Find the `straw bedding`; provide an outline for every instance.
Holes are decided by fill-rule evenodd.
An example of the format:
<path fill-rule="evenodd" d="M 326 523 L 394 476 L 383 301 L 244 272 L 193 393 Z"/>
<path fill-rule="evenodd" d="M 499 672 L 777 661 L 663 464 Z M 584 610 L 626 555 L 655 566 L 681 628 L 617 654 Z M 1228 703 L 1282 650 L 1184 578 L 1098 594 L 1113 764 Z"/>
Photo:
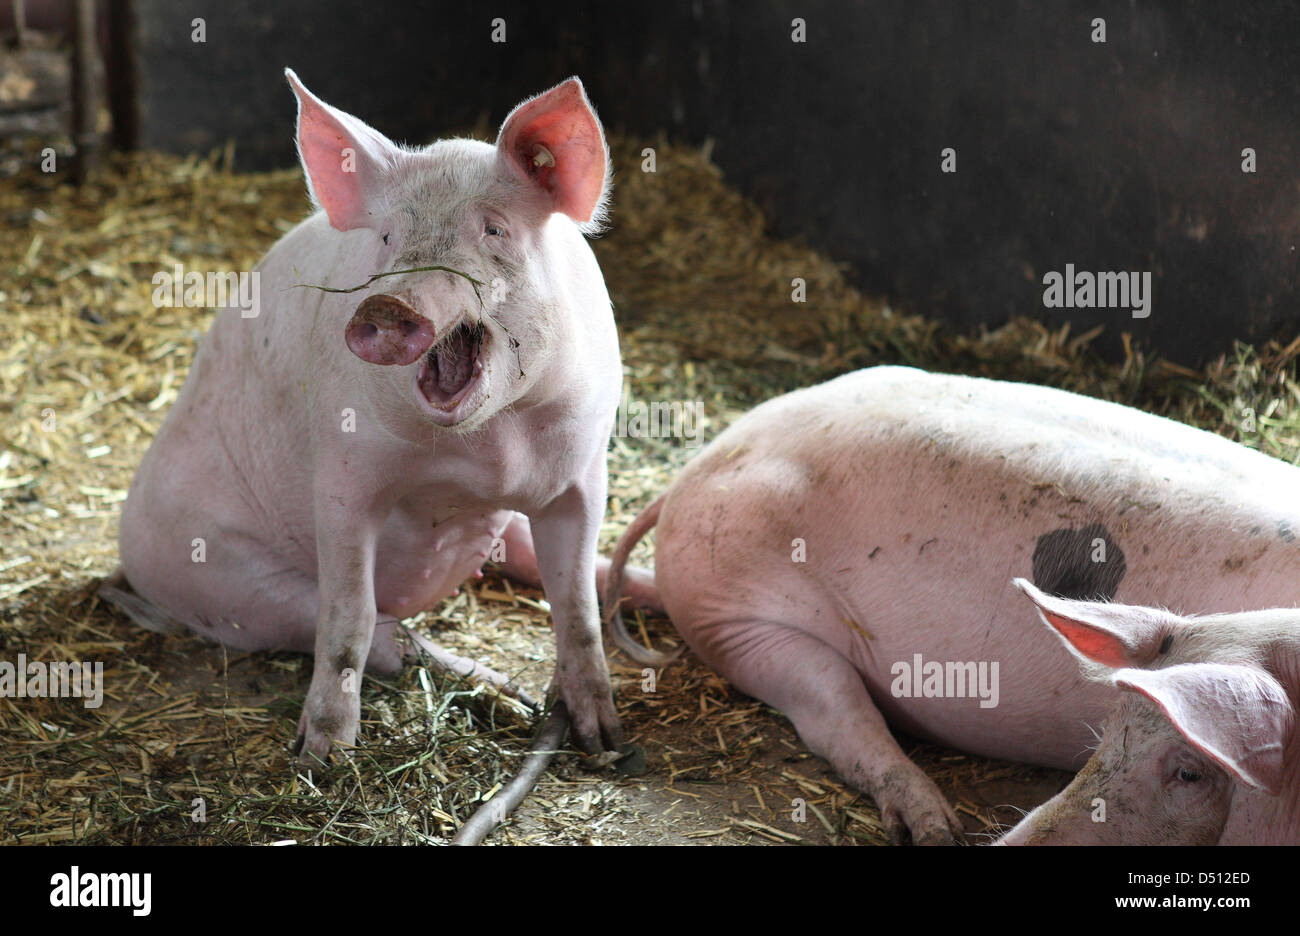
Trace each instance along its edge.
<path fill-rule="evenodd" d="M 311 670 L 306 656 L 230 653 L 192 637 L 159 636 L 139 629 L 94 597 L 95 580 L 115 566 L 117 519 L 134 469 L 179 389 L 211 314 L 203 309 L 153 308 L 151 277 L 159 270 L 244 271 L 307 210 L 300 173 L 234 174 L 230 147 L 202 159 L 140 154 L 112 158 L 79 190 L 26 170 L 0 185 L 0 516 L 0 659 L 103 661 L 106 692 L 101 708 L 87 709 L 77 699 L 0 699 L 0 843 L 82 842 L 95 843 L 441 843 L 516 770 L 535 727 L 514 703 L 413 667 L 392 682 L 367 679 L 363 692 L 363 747 L 319 789 L 294 774 L 287 754 Z M 962 335 L 859 294 L 834 262 L 800 245 L 768 237 L 760 211 L 726 184 L 703 150 L 656 142 L 657 173 L 640 172 L 642 140 L 617 139 L 614 225 L 594 245 L 615 302 L 631 399 L 701 401 L 705 442 L 757 401 L 862 366 L 889 362 L 1051 384 L 1169 414 L 1293 462 L 1300 454 L 1299 340 L 1257 349 L 1239 346 L 1199 373 L 1150 358 L 1131 345 L 1122 364 L 1106 364 L 1089 351 L 1092 339 L 1021 317 L 993 331 Z M 562 757 L 494 843 L 863 843 L 885 842 L 875 807 L 805 751 L 784 716 L 739 694 L 688 654 L 661 674 L 655 693 L 640 692 L 641 670 L 616 653 L 611 660 L 626 729 L 647 754 L 647 772 L 632 778 Z M 490 574 L 413 623 L 455 651 L 478 658 L 541 693 L 553 664 L 554 644 L 542 594 Z M 954 802 L 974 835 L 984 834 L 1058 789 L 1066 775 L 975 758 L 903 739 L 904 746 Z M 611 492 L 601 543 L 606 552 L 634 514 L 668 484 L 693 450 L 676 439 L 614 438 L 610 446 Z M 677 641 L 667 622 L 636 617 L 630 624 L 662 647 Z M 808 302 L 791 303 L 791 280 L 805 280 Z M 653 563 L 652 537 L 632 560 Z M 792 821 L 797 798 L 807 804 L 805 822 Z"/>

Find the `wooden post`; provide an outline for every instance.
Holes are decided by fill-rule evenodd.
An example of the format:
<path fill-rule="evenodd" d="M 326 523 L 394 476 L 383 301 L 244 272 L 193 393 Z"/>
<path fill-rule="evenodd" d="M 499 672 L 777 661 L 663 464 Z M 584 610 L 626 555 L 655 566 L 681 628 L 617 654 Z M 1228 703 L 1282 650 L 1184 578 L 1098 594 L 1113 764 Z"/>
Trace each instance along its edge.
<path fill-rule="evenodd" d="M 94 0 L 73 0 L 75 7 L 73 64 L 73 137 L 76 148 L 75 177 L 79 183 L 84 180 L 97 163 L 99 144 L 97 129 L 98 93 L 96 82 L 96 24 Z"/>

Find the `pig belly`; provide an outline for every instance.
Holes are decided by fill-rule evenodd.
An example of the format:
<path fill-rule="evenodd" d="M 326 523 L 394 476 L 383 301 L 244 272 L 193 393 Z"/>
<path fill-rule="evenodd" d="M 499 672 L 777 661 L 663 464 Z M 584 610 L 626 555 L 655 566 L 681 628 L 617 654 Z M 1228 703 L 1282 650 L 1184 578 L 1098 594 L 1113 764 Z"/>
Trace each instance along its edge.
<path fill-rule="evenodd" d="M 967 535 L 926 543 L 928 537 L 872 535 L 871 510 L 829 512 L 836 520 L 810 525 L 801 538 L 786 524 L 757 523 L 749 501 L 772 493 L 729 484 L 727 495 L 671 498 L 661 512 L 656 551 L 656 586 L 673 624 L 696 654 L 748 694 L 770 701 L 772 678 L 794 682 L 817 673 L 831 656 L 847 659 L 858 672 L 872 700 L 892 727 L 963 751 L 1069 769 L 1085 762 L 1094 739 L 1089 726 L 1100 728 L 1114 694 L 1083 679 L 1077 666 L 1010 584 L 1011 577 L 1030 574 L 1033 536 L 1027 548 L 1007 533 L 988 537 L 976 526 Z M 938 694 L 911 676 L 933 663 L 954 666 Z M 782 651 L 791 630 L 810 635 L 818 642 L 795 657 Z M 809 554 L 806 564 L 791 561 L 792 539 L 803 539 Z M 763 658 L 780 657 L 780 675 L 766 674 Z M 919 529 L 938 521 L 921 510 L 915 518 Z M 736 498 L 734 511 L 718 503 L 723 496 Z"/>
<path fill-rule="evenodd" d="M 434 523 L 429 519 L 438 512 L 430 507 L 402 506 L 391 515 L 382 532 L 376 553 L 375 582 L 377 609 L 401 619 L 431 608 L 480 570 L 491 554 L 493 542 L 503 535 L 513 516 L 513 512 L 462 507 L 455 518 Z"/>
<path fill-rule="evenodd" d="M 224 448 L 214 447 L 211 434 L 198 434 L 176 414 L 186 412 L 178 406 L 151 448 L 138 471 L 123 511 L 120 550 L 124 573 L 135 592 L 192 631 L 236 649 L 310 652 L 314 645 L 319 601 L 314 528 L 309 499 L 289 496 L 300 487 L 287 484 L 270 495 L 259 496 L 255 481 L 239 470 Z M 480 568 L 495 538 L 508 525 L 512 512 L 465 508 L 435 527 L 429 520 L 441 510 L 435 502 L 399 504 L 382 529 L 376 551 L 375 587 L 378 612 L 404 618 L 434 606 Z M 173 470 L 176 461 L 213 468 L 206 472 Z"/>

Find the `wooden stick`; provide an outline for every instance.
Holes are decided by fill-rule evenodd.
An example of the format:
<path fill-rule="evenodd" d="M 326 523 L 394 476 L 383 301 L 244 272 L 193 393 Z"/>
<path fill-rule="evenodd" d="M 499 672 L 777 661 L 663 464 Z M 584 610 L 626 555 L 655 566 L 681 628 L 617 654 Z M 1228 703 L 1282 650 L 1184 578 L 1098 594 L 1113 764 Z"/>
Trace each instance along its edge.
<path fill-rule="evenodd" d="M 457 832 L 450 845 L 478 845 L 514 811 L 532 789 L 547 766 L 558 752 L 568 730 L 569 722 L 565 703 L 557 701 L 535 739 L 518 775 L 490 800 L 482 804 Z"/>

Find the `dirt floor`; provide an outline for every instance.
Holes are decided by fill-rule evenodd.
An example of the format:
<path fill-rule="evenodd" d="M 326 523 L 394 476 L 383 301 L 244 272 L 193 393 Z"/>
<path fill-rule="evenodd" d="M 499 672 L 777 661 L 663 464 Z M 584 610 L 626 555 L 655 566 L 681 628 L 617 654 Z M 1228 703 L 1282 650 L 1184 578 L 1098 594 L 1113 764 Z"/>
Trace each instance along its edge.
<path fill-rule="evenodd" d="M 412 666 L 393 682 L 367 680 L 363 690 L 363 747 L 318 788 L 295 774 L 287 756 L 311 670 L 304 656 L 229 654 L 196 638 L 142 632 L 94 596 L 95 582 L 115 567 L 117 518 L 135 467 L 181 385 L 210 312 L 153 307 L 151 275 L 181 262 L 190 270 L 245 270 L 306 212 L 300 173 L 232 174 L 230 151 L 185 161 L 148 154 L 112 161 L 82 190 L 28 173 L 0 181 L 0 268 L 10 271 L 0 289 L 0 660 L 101 660 L 107 693 L 102 708 L 85 708 L 78 699 L 0 699 L 0 843 L 82 841 L 96 843 L 442 842 L 517 769 L 535 726 L 515 705 Z M 1145 359 L 1138 348 L 1118 367 L 1092 357 L 1089 340 L 1024 319 L 990 333 L 955 335 L 858 294 L 832 262 L 800 246 L 770 238 L 759 211 L 727 186 L 704 151 L 658 143 L 658 173 L 639 173 L 641 140 L 618 140 L 615 222 L 594 245 L 615 302 L 632 398 L 703 401 L 703 442 L 759 400 L 865 365 L 897 362 L 1064 386 L 1171 414 L 1291 460 L 1300 449 L 1295 361 L 1300 342 L 1221 357 L 1203 373 Z M 784 716 L 735 691 L 688 654 L 661 672 L 652 693 L 625 657 L 611 655 L 623 724 L 647 757 L 644 773 L 630 778 L 563 756 L 493 843 L 717 844 L 886 844 L 875 807 L 806 752 Z M 489 576 L 411 622 L 450 648 L 512 674 L 540 695 L 553 665 L 554 645 L 542 593 Z M 1059 790 L 1067 775 L 987 760 L 899 739 L 956 805 L 974 842 Z M 611 493 L 601 544 L 606 553 L 631 517 L 665 486 L 694 450 L 676 440 L 615 438 L 611 443 Z M 651 620 L 646 633 L 660 647 L 676 640 L 667 622 Z M 805 279 L 810 302 L 792 313 L 789 283 Z M 653 564 L 653 538 L 639 546 L 633 561 Z"/>

